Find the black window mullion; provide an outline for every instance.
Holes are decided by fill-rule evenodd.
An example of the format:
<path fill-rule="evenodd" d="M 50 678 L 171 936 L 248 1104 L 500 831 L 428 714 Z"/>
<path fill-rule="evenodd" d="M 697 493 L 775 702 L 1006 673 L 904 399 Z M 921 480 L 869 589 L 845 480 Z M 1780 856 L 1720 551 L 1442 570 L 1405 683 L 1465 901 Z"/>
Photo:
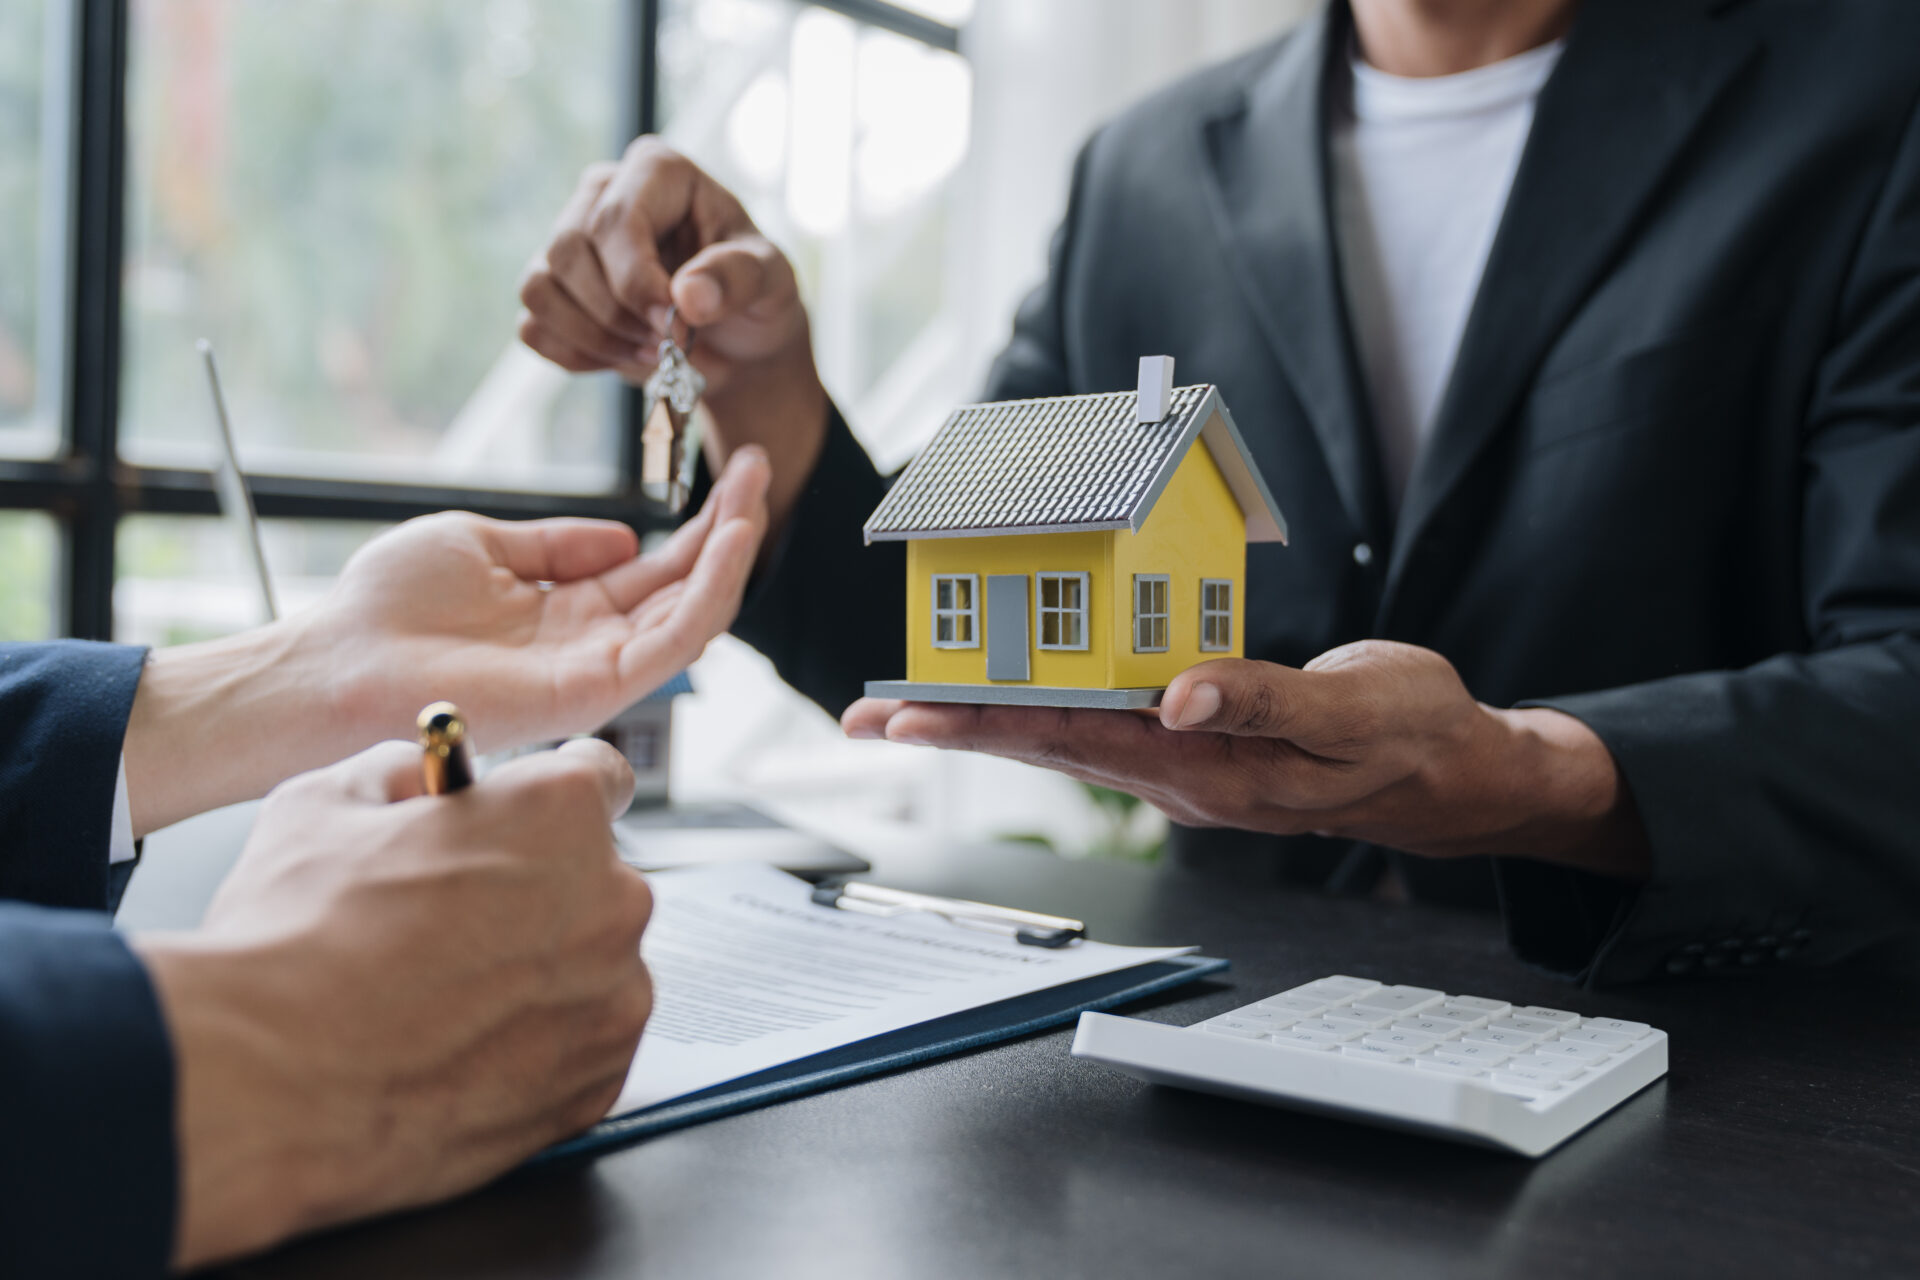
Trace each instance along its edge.
<path fill-rule="evenodd" d="M 125 135 L 125 77 L 127 61 L 128 0 L 73 0 L 77 10 L 72 182 L 71 290 L 65 350 L 68 474 L 77 485 L 68 511 L 65 556 L 65 631 L 74 637 L 99 639 L 111 638 L 116 526 L 122 501 L 116 483 Z"/>

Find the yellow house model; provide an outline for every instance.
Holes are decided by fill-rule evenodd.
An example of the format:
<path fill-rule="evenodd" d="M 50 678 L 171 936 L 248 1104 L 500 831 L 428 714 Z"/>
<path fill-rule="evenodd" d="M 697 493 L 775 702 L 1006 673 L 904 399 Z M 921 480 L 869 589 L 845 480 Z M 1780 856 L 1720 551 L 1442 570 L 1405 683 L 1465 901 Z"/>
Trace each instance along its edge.
<path fill-rule="evenodd" d="M 1285 521 L 1215 386 L 1174 387 L 1171 357 L 1146 357 L 1138 391 L 969 405 L 955 411 L 866 522 L 865 541 L 907 541 L 907 679 L 867 683 L 868 696 L 933 701 L 1118 708 L 1154 707 L 1172 676 L 1199 661 L 1242 654 L 1246 542 L 1287 540 Z"/>

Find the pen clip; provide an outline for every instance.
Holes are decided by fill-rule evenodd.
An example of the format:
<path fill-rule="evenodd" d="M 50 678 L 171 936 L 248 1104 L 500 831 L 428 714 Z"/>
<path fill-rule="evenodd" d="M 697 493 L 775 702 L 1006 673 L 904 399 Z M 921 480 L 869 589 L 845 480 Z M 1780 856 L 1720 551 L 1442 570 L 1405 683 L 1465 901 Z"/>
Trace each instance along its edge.
<path fill-rule="evenodd" d="M 861 881 L 827 881 L 815 887 L 811 896 L 817 905 L 882 917 L 917 912 L 938 915 L 955 925 L 1010 936 L 1023 945 L 1055 949 L 1088 936 L 1085 924 L 1079 920 L 961 899 L 940 897 L 884 887 Z"/>

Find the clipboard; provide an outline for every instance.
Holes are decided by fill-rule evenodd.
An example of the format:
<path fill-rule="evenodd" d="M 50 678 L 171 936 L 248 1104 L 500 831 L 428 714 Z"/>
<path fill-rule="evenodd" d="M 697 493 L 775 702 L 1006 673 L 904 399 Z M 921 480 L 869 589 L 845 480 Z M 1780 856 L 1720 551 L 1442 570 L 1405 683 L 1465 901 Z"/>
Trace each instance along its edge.
<path fill-rule="evenodd" d="M 1082 1012 L 1110 1010 L 1228 970 L 1228 960 L 1186 954 L 1063 984 L 874 1036 L 658 1104 L 606 1119 L 581 1135 L 548 1148 L 532 1157 L 522 1168 L 540 1167 L 616 1149 L 652 1136 L 833 1088 L 867 1077 L 953 1055 L 1075 1021 Z"/>

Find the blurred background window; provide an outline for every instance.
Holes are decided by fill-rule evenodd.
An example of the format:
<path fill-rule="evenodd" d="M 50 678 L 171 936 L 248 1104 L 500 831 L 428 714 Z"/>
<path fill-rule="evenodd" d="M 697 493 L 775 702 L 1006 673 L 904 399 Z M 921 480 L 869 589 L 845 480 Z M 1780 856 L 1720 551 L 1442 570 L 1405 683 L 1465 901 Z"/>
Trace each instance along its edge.
<path fill-rule="evenodd" d="M 631 126 L 634 71 L 624 56 L 622 0 L 136 0 L 133 6 L 127 89 L 128 173 L 120 441 L 127 459 L 166 466 L 207 466 L 209 415 L 194 339 L 211 337 L 219 353 L 243 463 L 252 471 L 578 491 L 609 491 L 617 480 L 614 401 L 605 379 L 570 379 L 514 342 L 517 282 L 582 168 L 609 153 Z"/>
<path fill-rule="evenodd" d="M 0 511 L 0 641 L 32 641 L 49 639 L 59 634 L 56 613 L 58 598 L 55 586 L 59 549 L 57 525 L 50 517 L 34 512 Z"/>
<path fill-rule="evenodd" d="M 240 544 L 225 521 L 208 516 L 132 515 L 120 521 L 117 535 L 114 604 L 114 637 L 121 642 L 157 646 L 189 643 L 234 633 L 261 623 L 263 608 Z M 283 614 L 295 613 L 318 600 L 355 550 L 390 525 L 365 521 L 268 519 L 260 522 L 261 541 L 272 573 L 279 608 Z"/>
<path fill-rule="evenodd" d="M 740 197 L 758 226 L 793 260 L 809 310 L 822 379 L 883 467 L 901 463 L 954 401 L 954 390 L 979 372 L 967 366 L 955 301 L 954 219 L 971 133 L 972 73 L 954 49 L 916 37 L 794 0 L 664 0 L 659 37 L 659 109 L 663 134 Z M 953 23 L 970 16 L 972 0 L 902 5 L 912 15 Z"/>
<path fill-rule="evenodd" d="M 66 165 L 63 143 L 66 113 L 48 101 L 67 86 L 65 25 L 46 0 L 8 0 L 0 6 L 0 457 L 49 457 L 58 448 L 60 423 L 60 308 L 63 302 Z"/>

